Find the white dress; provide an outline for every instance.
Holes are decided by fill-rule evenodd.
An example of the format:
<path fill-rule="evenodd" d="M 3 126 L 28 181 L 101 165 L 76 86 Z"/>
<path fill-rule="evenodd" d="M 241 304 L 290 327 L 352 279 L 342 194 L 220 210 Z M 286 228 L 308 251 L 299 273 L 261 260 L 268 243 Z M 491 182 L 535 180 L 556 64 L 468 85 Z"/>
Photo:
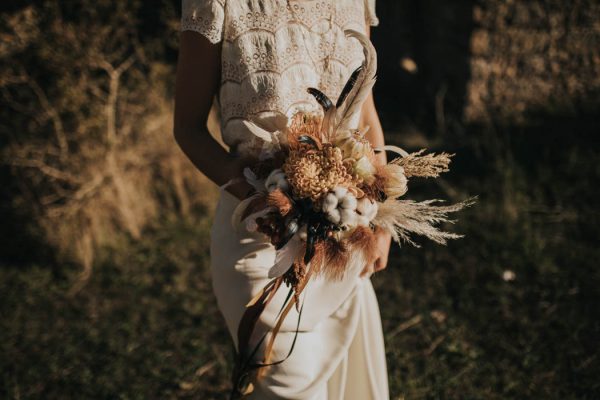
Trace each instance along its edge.
<path fill-rule="evenodd" d="M 336 99 L 350 74 L 363 60 L 362 48 L 355 40 L 346 38 L 343 31 L 349 29 L 365 32 L 367 25 L 377 25 L 373 0 L 183 0 L 182 29 L 199 32 L 212 42 L 222 44 L 221 86 L 218 97 L 223 141 L 239 154 L 255 154 L 262 145 L 242 124 L 243 119 L 259 120 L 262 125 L 277 123 L 299 111 L 320 112 L 320 107 L 306 91 L 308 87 L 317 87 L 331 98 Z M 370 280 L 358 277 L 365 263 L 359 258 L 350 261 L 344 281 L 332 283 L 319 278 L 312 280 L 303 293 L 304 307 L 297 342 L 290 358 L 281 364 L 267 369 L 250 399 L 381 400 L 389 398 L 384 345 L 378 304 Z M 237 340 L 237 328 L 248 301 L 269 282 L 268 271 L 274 263 L 275 251 L 263 235 L 249 233 L 240 226 L 232 225 L 231 216 L 239 200 L 222 190 L 211 232 L 211 265 L 214 293 L 233 339 Z M 273 360 L 284 359 L 288 353 L 295 334 L 298 314 L 293 310 L 286 319 L 275 342 Z M 266 330 L 272 326 L 287 292 L 284 287 L 262 314 L 260 328 Z"/>

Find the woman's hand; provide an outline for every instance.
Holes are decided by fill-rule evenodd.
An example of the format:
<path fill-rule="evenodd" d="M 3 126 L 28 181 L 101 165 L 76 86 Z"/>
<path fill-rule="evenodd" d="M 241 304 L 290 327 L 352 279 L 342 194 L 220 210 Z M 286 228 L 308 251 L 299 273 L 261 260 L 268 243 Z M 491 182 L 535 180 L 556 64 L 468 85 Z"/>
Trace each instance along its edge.
<path fill-rule="evenodd" d="M 375 232 L 376 240 L 376 257 L 375 261 L 369 264 L 365 267 L 361 273 L 361 277 L 368 277 L 374 273 L 382 270 L 387 267 L 388 259 L 392 238 L 390 233 L 381 229 L 377 229 Z"/>
<path fill-rule="evenodd" d="M 240 200 L 244 200 L 254 191 L 254 187 L 248 183 L 244 177 L 244 169 L 252 164 L 249 160 L 241 158 L 235 158 L 231 163 L 230 173 L 228 173 L 231 177 L 231 179 L 236 181 L 236 182 L 228 186 L 227 191 L 234 196 Z"/>

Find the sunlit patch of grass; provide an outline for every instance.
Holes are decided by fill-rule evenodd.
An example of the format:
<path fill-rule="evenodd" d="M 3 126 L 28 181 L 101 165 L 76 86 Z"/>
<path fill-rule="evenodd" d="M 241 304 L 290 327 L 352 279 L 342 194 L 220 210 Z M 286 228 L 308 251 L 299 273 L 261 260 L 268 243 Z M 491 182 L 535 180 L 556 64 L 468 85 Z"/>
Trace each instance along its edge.
<path fill-rule="evenodd" d="M 1 330 L 2 398 L 153 398 L 178 397 L 215 398 L 226 389 L 224 380 L 229 370 L 229 342 L 211 293 L 208 265 L 208 218 L 204 217 L 195 222 L 170 221 L 146 232 L 141 242 L 131 242 L 123 237 L 122 249 L 105 249 L 87 286 L 72 298 L 68 294 L 71 281 L 76 273 L 75 269 L 65 279 L 56 279 L 48 268 L 41 266 L 22 271 L 15 269 L 0 269 L 3 298 Z"/>

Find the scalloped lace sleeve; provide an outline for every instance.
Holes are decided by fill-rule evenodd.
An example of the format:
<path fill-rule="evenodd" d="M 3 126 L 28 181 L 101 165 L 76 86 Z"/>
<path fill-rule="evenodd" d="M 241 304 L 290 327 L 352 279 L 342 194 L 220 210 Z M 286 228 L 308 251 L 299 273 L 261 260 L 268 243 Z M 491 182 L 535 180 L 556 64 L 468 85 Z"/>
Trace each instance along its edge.
<path fill-rule="evenodd" d="M 376 14 L 376 0 L 365 0 L 365 8 L 366 20 L 369 26 L 378 26 L 379 24 L 379 20 Z"/>
<path fill-rule="evenodd" d="M 221 42 L 223 38 L 223 32 L 225 16 L 224 3 L 225 0 L 182 0 L 182 6 L 181 31 L 194 31 L 199 33 L 206 37 L 211 43 L 215 44 Z"/>

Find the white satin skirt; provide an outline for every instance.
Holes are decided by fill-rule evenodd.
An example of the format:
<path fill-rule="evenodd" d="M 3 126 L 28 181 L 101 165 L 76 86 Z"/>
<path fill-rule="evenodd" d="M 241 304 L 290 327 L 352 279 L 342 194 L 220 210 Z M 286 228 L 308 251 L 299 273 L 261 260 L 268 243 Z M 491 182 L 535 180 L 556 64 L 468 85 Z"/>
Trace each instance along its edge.
<path fill-rule="evenodd" d="M 328 282 L 321 278 L 312 278 L 301 297 L 304 303 L 298 336 L 291 356 L 281 364 L 267 368 L 249 399 L 343 400 L 382 400 L 389 399 L 384 343 L 378 304 L 370 279 L 358 277 L 365 262 L 358 256 L 350 262 L 346 276 L 342 282 Z M 237 328 L 247 303 L 269 282 L 268 273 L 275 260 L 275 249 L 262 234 L 246 232 L 242 224 L 232 224 L 231 217 L 240 200 L 222 190 L 211 232 L 211 267 L 214 293 L 233 340 L 237 343 Z M 288 355 L 297 330 L 298 314 L 294 308 L 287 316 L 275 341 L 272 361 L 283 359 Z M 272 327 L 288 292 L 287 287 L 282 286 L 273 300 L 263 313 L 253 341 L 257 342 L 261 335 Z M 258 362 L 263 356 L 262 348 L 257 355 Z"/>

